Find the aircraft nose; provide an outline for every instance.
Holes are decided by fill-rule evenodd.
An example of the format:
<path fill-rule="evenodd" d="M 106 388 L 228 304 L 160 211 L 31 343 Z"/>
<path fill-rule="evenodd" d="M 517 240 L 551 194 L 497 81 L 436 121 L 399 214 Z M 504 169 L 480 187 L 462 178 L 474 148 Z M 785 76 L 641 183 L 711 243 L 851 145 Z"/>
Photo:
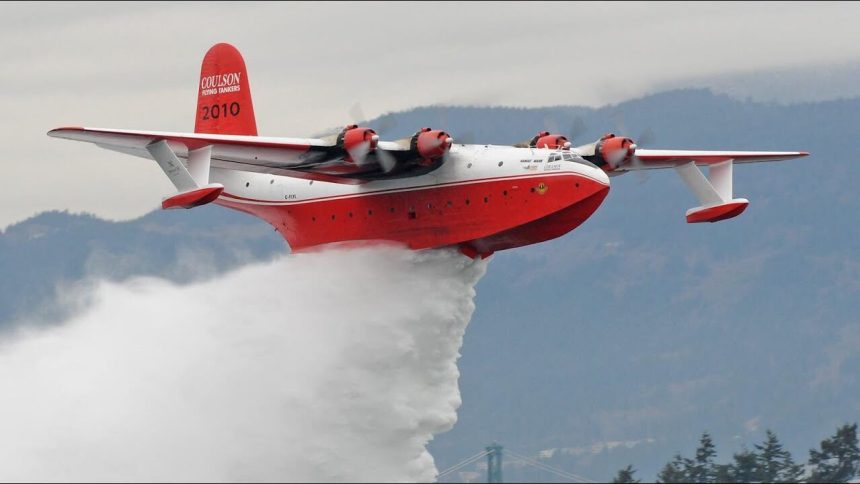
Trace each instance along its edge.
<path fill-rule="evenodd" d="M 608 187 L 610 186 L 610 181 L 609 177 L 606 172 L 602 169 L 593 165 L 592 167 L 587 167 L 589 168 L 588 175 L 596 181 Z"/>

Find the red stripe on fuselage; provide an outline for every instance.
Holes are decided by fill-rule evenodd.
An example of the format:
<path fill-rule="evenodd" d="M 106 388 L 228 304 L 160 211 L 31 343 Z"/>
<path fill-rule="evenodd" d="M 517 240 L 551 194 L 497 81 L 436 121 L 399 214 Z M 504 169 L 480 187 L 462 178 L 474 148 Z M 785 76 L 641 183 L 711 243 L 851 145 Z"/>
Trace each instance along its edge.
<path fill-rule="evenodd" d="M 263 218 L 277 229 L 295 251 L 334 242 L 368 240 L 385 240 L 403 243 L 413 249 L 450 246 L 488 238 L 531 223 L 530 228 L 518 233 L 511 245 L 502 240 L 492 243 L 493 251 L 527 244 L 531 237 L 537 242 L 562 235 L 576 227 L 597 209 L 610 188 L 605 184 L 581 174 L 567 173 L 527 177 L 507 177 L 374 192 L 330 197 L 298 202 L 269 202 L 242 200 L 234 195 L 223 196 L 215 202 Z M 586 202 L 575 217 L 548 219 L 553 228 L 548 231 L 540 229 L 540 219 L 575 208 L 581 202 Z"/>

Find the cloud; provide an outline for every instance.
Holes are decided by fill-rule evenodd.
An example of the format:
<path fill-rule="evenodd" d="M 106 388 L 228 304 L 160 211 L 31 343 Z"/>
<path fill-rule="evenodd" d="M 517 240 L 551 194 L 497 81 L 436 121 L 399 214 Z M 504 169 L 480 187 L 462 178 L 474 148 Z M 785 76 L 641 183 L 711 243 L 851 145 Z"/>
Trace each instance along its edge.
<path fill-rule="evenodd" d="M 490 9 L 483 3 L 401 5 L 395 2 L 364 4 L 250 3 L 184 4 L 158 3 L 133 5 L 106 3 L 79 6 L 0 4 L 1 106 L 0 135 L 6 163 L 0 195 L 0 228 L 42 210 L 65 209 L 89 211 L 110 219 L 128 219 L 152 209 L 173 188 L 153 163 L 45 137 L 45 131 L 64 124 L 172 131 L 191 131 L 200 62 L 205 50 L 218 41 L 234 42 L 246 56 L 261 135 L 301 137 L 349 122 L 349 108 L 359 100 L 368 116 L 439 103 L 528 106 L 612 104 L 651 92 L 673 79 L 706 79 L 725 74 L 809 66 L 860 59 L 860 34 L 854 24 L 860 6 L 850 3 L 787 3 L 775 9 L 771 4 L 717 4 L 631 3 L 499 4 Z M 152 36 L 153 26 L 176 35 Z"/>

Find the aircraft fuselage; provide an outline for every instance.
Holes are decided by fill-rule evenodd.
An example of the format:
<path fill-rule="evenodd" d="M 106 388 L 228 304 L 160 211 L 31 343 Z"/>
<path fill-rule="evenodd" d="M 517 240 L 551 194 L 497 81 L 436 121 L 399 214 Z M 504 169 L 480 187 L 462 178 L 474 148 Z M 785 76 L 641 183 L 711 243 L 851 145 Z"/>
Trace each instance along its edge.
<path fill-rule="evenodd" d="M 577 156 L 555 150 L 486 145 L 454 145 L 446 161 L 437 169 L 422 175 L 374 181 L 353 185 L 242 171 L 213 168 L 210 180 L 224 185 L 224 191 L 215 203 L 260 217 L 273 226 L 286 240 L 295 252 L 335 242 L 381 240 L 401 243 L 412 249 L 455 246 L 474 256 L 535 243 L 561 236 L 579 226 L 599 207 L 609 190 L 609 179 L 604 171 Z"/>

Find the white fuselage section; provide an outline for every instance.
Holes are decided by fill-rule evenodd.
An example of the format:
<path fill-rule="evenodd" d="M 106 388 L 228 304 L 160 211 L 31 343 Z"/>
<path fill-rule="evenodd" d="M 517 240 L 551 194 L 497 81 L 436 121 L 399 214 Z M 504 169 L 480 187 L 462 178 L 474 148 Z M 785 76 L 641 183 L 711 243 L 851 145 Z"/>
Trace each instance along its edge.
<path fill-rule="evenodd" d="M 209 181 L 224 184 L 224 193 L 237 197 L 239 201 L 255 204 L 274 204 L 311 202 L 318 199 L 369 194 L 379 191 L 390 192 L 394 190 L 418 190 L 451 183 L 473 183 L 477 181 L 510 177 L 517 178 L 545 174 L 573 173 L 588 177 L 605 185 L 609 186 L 609 178 L 604 171 L 574 154 L 557 150 L 488 145 L 453 145 L 446 160 L 438 169 L 423 175 L 372 181 L 359 184 L 343 184 L 231 169 L 212 168 Z"/>

